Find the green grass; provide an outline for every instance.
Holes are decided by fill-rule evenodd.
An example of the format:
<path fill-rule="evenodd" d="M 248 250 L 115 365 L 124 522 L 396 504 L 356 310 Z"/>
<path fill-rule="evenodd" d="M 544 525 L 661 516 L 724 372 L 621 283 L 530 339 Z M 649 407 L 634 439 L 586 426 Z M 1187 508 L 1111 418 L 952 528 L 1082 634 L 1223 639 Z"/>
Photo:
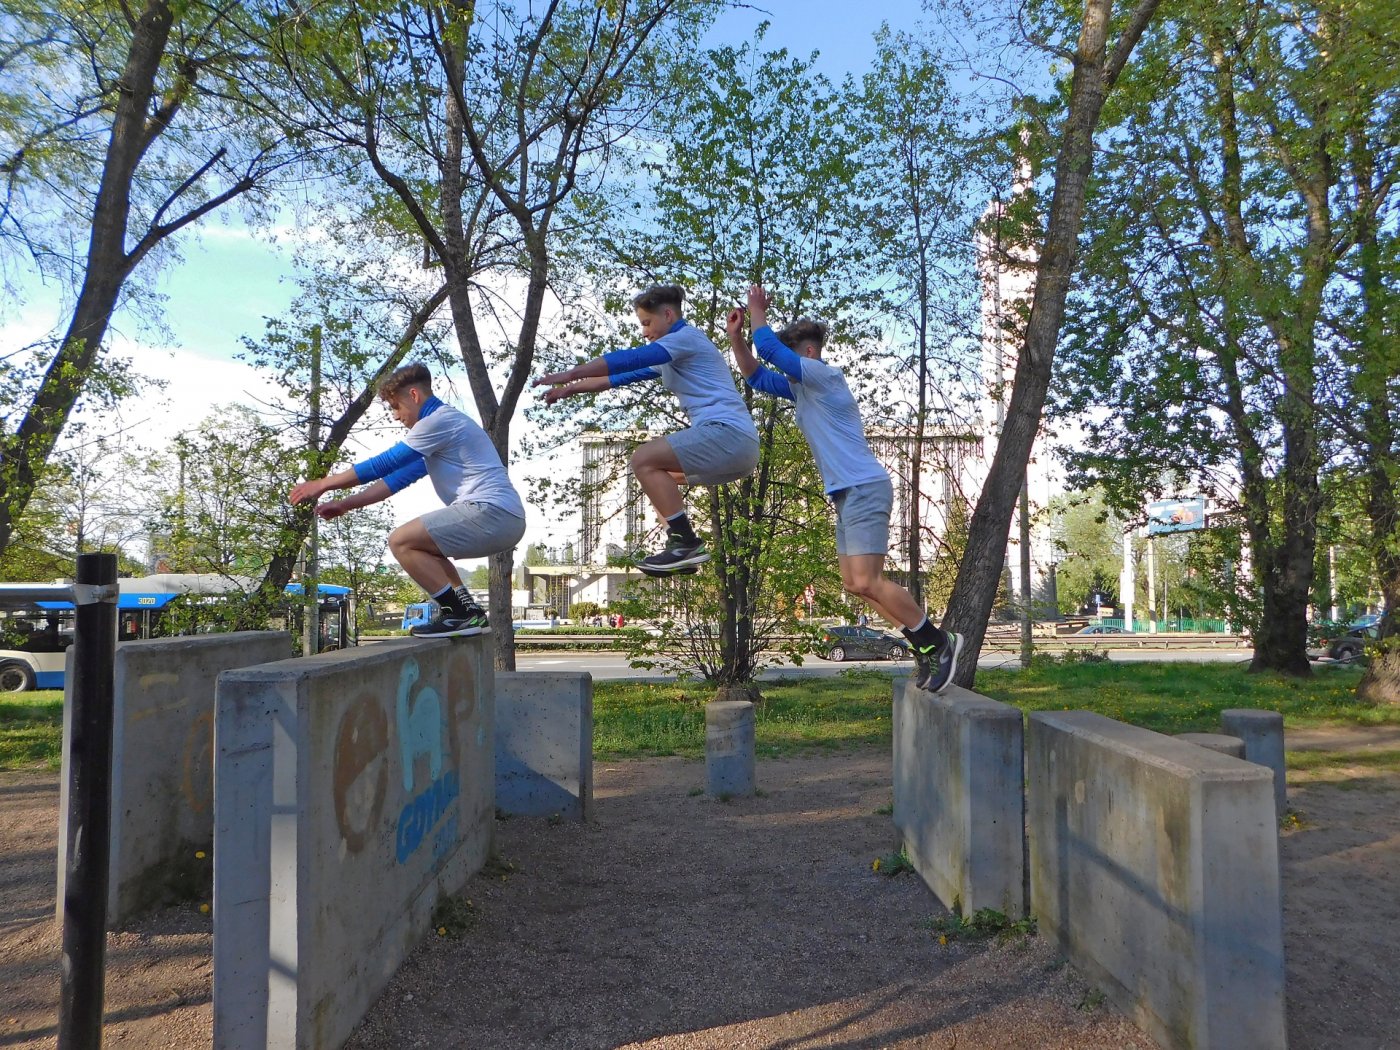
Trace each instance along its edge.
<path fill-rule="evenodd" d="M 1324 751 L 1320 750 L 1292 751 L 1285 756 L 1288 771 L 1312 774 L 1351 773 L 1357 770 L 1386 774 L 1400 774 L 1400 749 L 1378 749 L 1369 751 Z"/>
<path fill-rule="evenodd" d="M 1269 675 L 1248 675 L 1240 665 L 1171 663 L 1064 664 L 1042 661 L 1025 671 L 981 671 L 977 691 L 1027 710 L 1085 709 L 1166 733 L 1217 730 L 1220 710 L 1236 706 L 1281 710 L 1289 728 L 1330 724 L 1400 724 L 1400 708 L 1366 706 L 1355 701 L 1354 691 L 1361 672 L 1353 668 L 1320 668 L 1312 680 L 1300 681 Z M 761 758 L 805 752 L 891 744 L 891 677 L 879 671 L 853 670 L 831 677 L 780 680 L 761 684 L 764 700 L 756 712 L 756 751 Z M 715 690 L 702 683 L 655 683 L 603 681 L 594 685 L 594 750 L 599 759 L 676 755 L 696 759 L 704 755 L 704 706 Z M 51 691 L 0 695 L 0 769 L 58 769 L 61 744 L 62 693 Z M 1365 764 L 1391 772 L 1397 760 L 1392 756 L 1365 760 Z"/>
<path fill-rule="evenodd" d="M 808 749 L 837 749 L 869 744 L 886 744 L 890 741 L 891 678 L 878 672 L 854 671 L 830 678 L 791 680 L 762 683 L 764 700 L 756 712 L 756 751 L 761 758 L 789 754 Z M 674 755 L 696 758 L 704 755 L 704 704 L 714 697 L 714 688 L 701 683 L 641 683 L 603 680 L 594 684 L 594 752 L 600 759 Z"/>
<path fill-rule="evenodd" d="M 60 768 L 63 690 L 45 690 L 20 693 L 0 693 L 0 770 L 38 769 L 56 771 Z"/>
<path fill-rule="evenodd" d="M 1289 728 L 1333 724 L 1400 724 L 1400 710 L 1359 704 L 1353 695 L 1361 672 L 1353 668 L 1320 668 L 1310 681 L 1247 673 L 1242 665 L 1173 663 L 1061 664 L 1042 660 L 1026 671 L 983 671 L 978 676 L 977 691 L 1026 710 L 1086 709 L 1164 733 L 1218 731 L 1220 711 L 1231 707 L 1280 710 Z M 756 750 L 760 757 L 791 754 L 814 748 L 833 749 L 863 745 L 889 746 L 891 731 L 891 688 L 888 674 L 855 670 L 832 678 L 787 680 L 762 683 L 763 701 L 756 713 Z M 655 684 L 618 681 L 594 683 L 595 754 L 601 758 L 677 755 L 698 758 L 704 754 L 703 705 L 714 693 L 704 683 Z"/>
<path fill-rule="evenodd" d="M 1371 707 L 1357 702 L 1354 694 L 1361 672 L 1353 667 L 1320 667 L 1311 679 L 1303 680 L 1268 674 L 1250 675 L 1242 664 L 1126 663 L 1063 664 L 1036 661 L 1028 671 L 985 671 L 978 674 L 977 690 L 991 698 L 1011 703 L 1026 711 L 1083 709 L 1164 733 L 1218 731 L 1220 711 L 1230 708 L 1262 708 L 1282 712 L 1286 728 L 1333 723 L 1364 724 L 1400 724 L 1400 709 Z"/>

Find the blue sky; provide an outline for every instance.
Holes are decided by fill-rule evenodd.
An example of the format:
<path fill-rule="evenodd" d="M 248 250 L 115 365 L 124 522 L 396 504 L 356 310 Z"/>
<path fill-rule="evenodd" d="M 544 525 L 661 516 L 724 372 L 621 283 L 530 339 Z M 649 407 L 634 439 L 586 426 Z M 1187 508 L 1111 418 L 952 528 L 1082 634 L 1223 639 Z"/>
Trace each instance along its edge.
<path fill-rule="evenodd" d="M 132 317 L 114 317 L 113 348 L 132 356 L 141 370 L 168 378 L 165 404 L 144 403 L 123 412 L 124 418 L 149 420 L 148 444 L 162 446 L 182 430 L 195 426 L 219 403 L 265 399 L 270 391 L 268 381 L 234 359 L 244 336 L 260 336 L 266 317 L 284 314 L 294 296 L 289 241 L 272 242 L 249 233 L 233 210 L 207 218 L 194 233 L 183 235 L 179 245 L 183 259 L 154 278 L 154 287 L 167 297 L 164 318 L 173 338 L 168 345 L 156 345 L 152 337 L 141 335 Z M 819 50 L 817 69 L 833 81 L 864 71 L 874 52 L 872 36 L 885 20 L 895 29 L 912 29 L 922 15 L 918 3 L 872 0 L 859 4 L 838 4 L 831 0 L 764 0 L 760 7 L 730 9 L 705 39 L 707 44 L 748 42 L 762 21 L 771 22 L 764 44 L 769 49 L 784 47 L 800 57 Z M 35 287 L 23 308 L 0 317 L 0 352 L 30 340 L 60 319 L 60 306 L 49 290 Z M 437 505 L 427 485 L 419 485 L 394 499 L 397 519 L 405 520 Z M 561 544 L 571 539 L 575 524 L 533 522 L 528 541 Z M 386 435 L 372 436 L 371 443 L 384 443 Z"/>

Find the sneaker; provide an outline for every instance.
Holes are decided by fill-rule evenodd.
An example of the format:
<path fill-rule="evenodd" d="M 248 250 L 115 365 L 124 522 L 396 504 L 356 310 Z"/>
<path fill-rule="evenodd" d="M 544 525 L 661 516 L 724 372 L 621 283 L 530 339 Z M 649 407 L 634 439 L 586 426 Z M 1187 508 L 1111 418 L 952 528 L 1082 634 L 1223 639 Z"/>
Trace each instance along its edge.
<path fill-rule="evenodd" d="M 917 687 L 938 694 L 943 693 L 952 680 L 956 670 L 963 643 L 962 635 L 952 632 L 945 632 L 946 640 L 942 646 L 928 646 L 910 645 L 916 664 L 915 683 Z"/>
<path fill-rule="evenodd" d="M 465 616 L 459 617 L 444 609 L 439 609 L 439 614 L 427 623 L 411 628 L 410 634 L 416 637 L 452 637 L 480 635 L 489 630 L 489 625 L 485 612 L 477 606 L 468 609 Z"/>
<path fill-rule="evenodd" d="M 664 576 L 695 573 L 697 566 L 708 561 L 711 557 L 705 549 L 704 542 L 698 538 L 692 539 L 685 539 L 673 534 L 669 534 L 666 549 L 641 559 L 638 563 L 638 567 L 643 573 L 653 576 Z"/>

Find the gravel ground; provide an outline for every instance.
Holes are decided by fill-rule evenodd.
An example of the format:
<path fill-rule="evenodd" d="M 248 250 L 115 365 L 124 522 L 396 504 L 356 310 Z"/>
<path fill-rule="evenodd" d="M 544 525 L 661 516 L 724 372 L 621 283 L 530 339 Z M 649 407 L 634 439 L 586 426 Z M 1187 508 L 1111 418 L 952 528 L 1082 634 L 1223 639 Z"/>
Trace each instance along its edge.
<path fill-rule="evenodd" d="M 413 1048 L 692 1048 L 925 1047 L 1151 1049 L 1151 1040 L 1098 1002 L 1096 993 L 1038 939 L 941 945 L 924 921 L 944 911 L 914 875 L 876 875 L 870 862 L 891 850 L 889 753 L 867 751 L 759 763 L 762 797 L 723 803 L 700 796 L 704 764 L 668 759 L 598 765 L 596 821 L 588 825 L 517 819 L 497 822 L 497 850 L 504 862 L 467 885 L 466 931 L 427 939 L 374 1005 L 350 1045 L 361 1050 Z M 1400 1048 L 1400 1009 L 1392 987 L 1400 965 L 1400 804 L 1400 780 L 1359 771 L 1344 784 L 1297 784 L 1291 797 L 1306 819 L 1283 838 L 1291 1048 L 1341 1050 Z M 49 1048 L 55 1044 L 58 936 L 50 919 L 58 790 L 53 775 L 0 774 L 0 1047 Z M 109 939 L 107 1046 L 202 1048 L 210 1046 L 209 919 L 192 908 L 166 910 Z"/>

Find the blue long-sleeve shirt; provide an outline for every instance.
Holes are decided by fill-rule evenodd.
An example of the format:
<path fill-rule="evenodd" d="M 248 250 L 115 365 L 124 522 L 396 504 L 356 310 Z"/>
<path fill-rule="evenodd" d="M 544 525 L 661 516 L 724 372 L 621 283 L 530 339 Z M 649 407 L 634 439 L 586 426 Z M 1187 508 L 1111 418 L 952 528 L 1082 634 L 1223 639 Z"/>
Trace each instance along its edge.
<path fill-rule="evenodd" d="M 651 379 L 660 379 L 665 387 L 675 393 L 692 426 L 713 422 L 720 422 L 737 428 L 757 439 L 757 432 L 727 364 L 713 343 L 683 319 L 679 319 L 661 339 L 644 346 L 608 352 L 602 356 L 607 365 L 610 383 L 614 387 Z"/>

